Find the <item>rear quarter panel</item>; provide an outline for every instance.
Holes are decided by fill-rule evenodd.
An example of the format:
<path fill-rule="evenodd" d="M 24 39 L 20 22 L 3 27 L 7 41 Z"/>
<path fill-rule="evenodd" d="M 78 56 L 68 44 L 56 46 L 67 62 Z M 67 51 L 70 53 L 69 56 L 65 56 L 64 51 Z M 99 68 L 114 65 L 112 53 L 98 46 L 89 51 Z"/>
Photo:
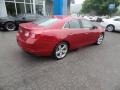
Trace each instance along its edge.
<path fill-rule="evenodd" d="M 55 30 L 46 30 L 42 32 L 42 35 L 40 39 L 39 38 L 40 43 L 41 41 L 45 43 L 47 45 L 52 49 L 55 48 L 56 45 L 63 41 L 65 41 L 69 43 L 70 44 L 72 43 L 68 40 L 68 36 L 69 32 L 67 30 L 61 29 L 57 29 Z"/>

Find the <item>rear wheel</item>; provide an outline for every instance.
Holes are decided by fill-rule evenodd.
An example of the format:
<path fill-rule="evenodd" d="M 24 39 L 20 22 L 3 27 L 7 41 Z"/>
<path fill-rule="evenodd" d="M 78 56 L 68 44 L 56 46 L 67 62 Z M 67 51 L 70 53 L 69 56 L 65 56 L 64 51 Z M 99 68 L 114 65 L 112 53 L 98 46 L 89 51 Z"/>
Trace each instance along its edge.
<path fill-rule="evenodd" d="M 16 28 L 16 26 L 14 22 L 6 22 L 4 26 L 7 31 L 14 31 Z"/>
<path fill-rule="evenodd" d="M 54 58 L 58 60 L 62 59 L 67 55 L 68 51 L 68 44 L 64 42 L 63 42 L 59 44 L 58 44 L 53 53 Z"/>

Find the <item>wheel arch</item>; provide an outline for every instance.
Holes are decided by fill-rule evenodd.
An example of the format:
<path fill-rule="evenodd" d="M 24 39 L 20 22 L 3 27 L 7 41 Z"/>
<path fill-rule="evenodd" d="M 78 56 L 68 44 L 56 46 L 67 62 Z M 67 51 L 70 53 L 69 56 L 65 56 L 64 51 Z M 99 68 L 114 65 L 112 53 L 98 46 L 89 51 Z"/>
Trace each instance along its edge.
<path fill-rule="evenodd" d="M 65 40 L 62 40 L 58 42 L 57 43 L 54 48 L 51 55 L 54 59 L 56 57 L 54 55 L 56 54 L 54 52 L 56 48 L 59 44 L 64 42 L 65 43 L 68 45 L 68 52 L 70 48 L 70 43 L 69 42 Z M 58 58 L 58 60 L 59 60 L 59 59 Z"/>
<path fill-rule="evenodd" d="M 66 40 L 60 40 L 57 44 L 56 46 L 61 43 L 64 42 L 68 45 L 68 49 L 70 49 L 70 42 Z"/>

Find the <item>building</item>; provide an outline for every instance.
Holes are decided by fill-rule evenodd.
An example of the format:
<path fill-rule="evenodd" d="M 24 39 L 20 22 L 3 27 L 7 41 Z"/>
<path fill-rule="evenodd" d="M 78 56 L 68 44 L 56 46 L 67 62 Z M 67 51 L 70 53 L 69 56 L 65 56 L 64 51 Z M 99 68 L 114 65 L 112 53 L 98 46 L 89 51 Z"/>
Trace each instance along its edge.
<path fill-rule="evenodd" d="M 19 14 L 28 13 L 40 14 L 42 13 L 44 15 L 51 15 L 56 14 L 54 15 L 58 14 L 59 10 L 63 10 L 61 11 L 64 12 L 64 13 L 61 13 L 60 15 L 64 14 L 69 14 L 70 10 L 70 2 L 71 0 L 0 0 L 0 10 L 1 8 L 0 13 L 0 17 L 4 17 L 10 15 L 14 16 Z M 61 4 L 57 5 L 59 6 L 56 5 L 58 1 L 61 1 Z M 64 2 L 66 1 L 66 3 Z M 73 3 L 73 0 L 72 1 Z M 68 12 L 66 13 L 65 12 Z"/>
<path fill-rule="evenodd" d="M 0 13 L 0 17 L 3 17 L 9 15 L 14 15 L 12 16 L 24 13 L 36 13 L 40 14 L 42 12 L 44 15 L 45 13 L 45 0 L 0 0 L 0 10 L 1 8 Z"/>

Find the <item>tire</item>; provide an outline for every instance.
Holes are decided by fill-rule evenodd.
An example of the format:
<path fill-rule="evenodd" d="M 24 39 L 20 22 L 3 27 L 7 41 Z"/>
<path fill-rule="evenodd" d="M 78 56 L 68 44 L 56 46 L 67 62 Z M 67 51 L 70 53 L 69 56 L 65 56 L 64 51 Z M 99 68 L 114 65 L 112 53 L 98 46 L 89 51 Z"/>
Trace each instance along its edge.
<path fill-rule="evenodd" d="M 58 60 L 59 60 L 63 59 L 67 54 L 68 52 L 69 47 L 68 49 L 68 44 L 64 42 L 62 42 L 56 46 L 54 51 L 53 52 L 53 57 Z"/>
<path fill-rule="evenodd" d="M 13 22 L 6 22 L 4 26 L 4 28 L 8 31 L 15 31 L 16 27 L 16 24 Z"/>
<path fill-rule="evenodd" d="M 103 42 L 104 38 L 104 34 L 100 34 L 98 38 L 96 43 L 97 45 L 101 45 Z"/>
<path fill-rule="evenodd" d="M 113 25 L 108 25 L 106 28 L 107 31 L 112 32 L 115 30 L 115 26 Z"/>

